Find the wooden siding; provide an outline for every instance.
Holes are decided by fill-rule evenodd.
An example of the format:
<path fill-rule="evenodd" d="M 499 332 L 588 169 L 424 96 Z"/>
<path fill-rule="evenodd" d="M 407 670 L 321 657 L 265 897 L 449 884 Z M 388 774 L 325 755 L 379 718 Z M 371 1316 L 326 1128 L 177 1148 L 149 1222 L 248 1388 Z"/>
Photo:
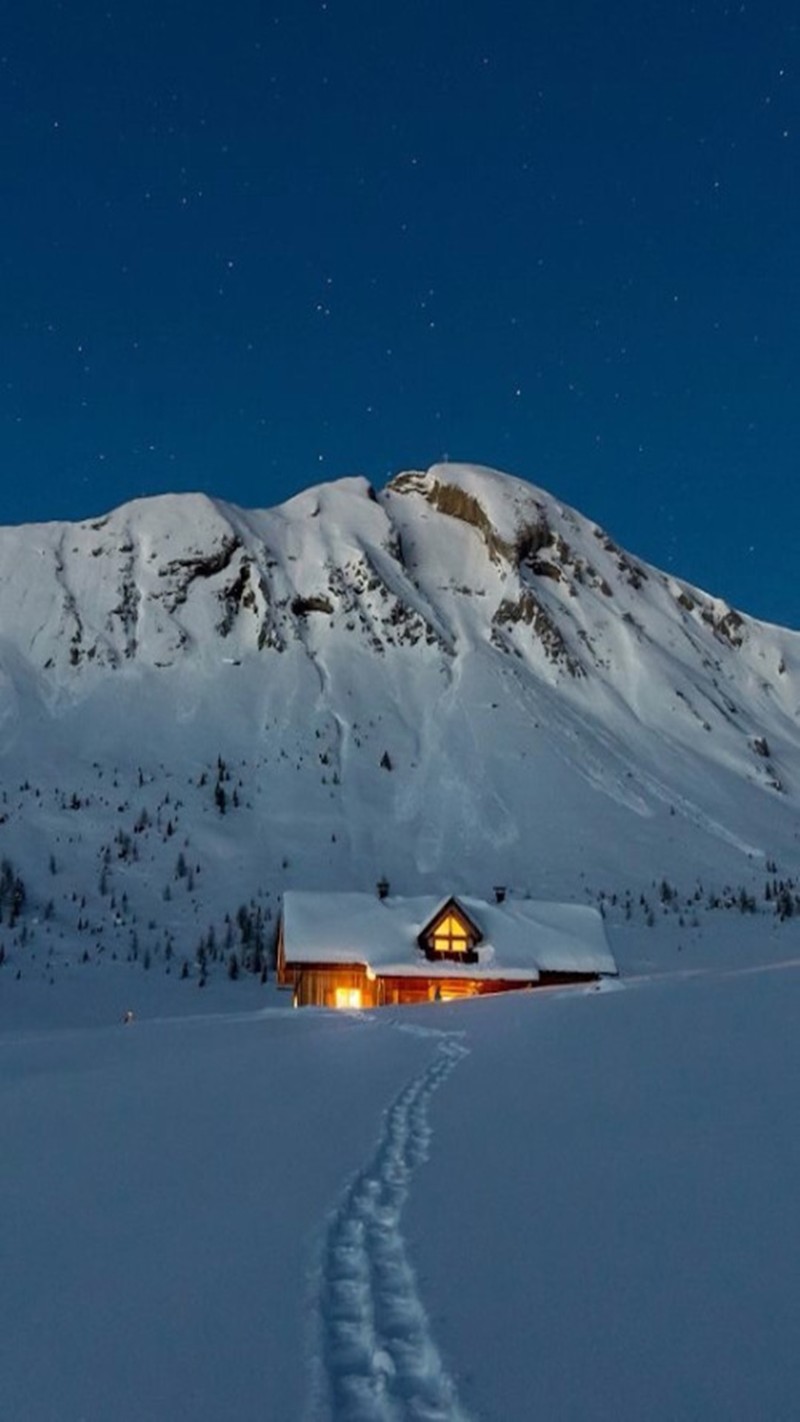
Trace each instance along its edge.
<path fill-rule="evenodd" d="M 357 991 L 361 994 L 360 1006 L 365 1009 L 379 1005 L 376 992 L 377 980 L 368 980 L 364 966 L 340 964 L 335 965 L 303 964 L 292 969 L 295 1002 L 299 1006 L 337 1007 L 336 997 L 337 989 Z"/>
<path fill-rule="evenodd" d="M 369 978 L 363 965 L 283 964 L 278 970 L 278 984 L 293 989 L 296 1006 L 337 1007 L 337 990 L 358 991 L 361 995 L 359 1006 L 367 1009 L 387 1005 L 408 1005 L 516 990 L 534 987 L 536 983 L 513 980 L 486 980 L 422 975 Z"/>
<path fill-rule="evenodd" d="M 380 1005 L 403 1005 L 418 1004 L 442 999 L 447 1000 L 528 988 L 535 984 L 513 980 L 488 980 L 460 978 L 446 978 L 438 975 L 433 977 L 422 976 L 382 977 L 378 980 L 381 996 Z"/>

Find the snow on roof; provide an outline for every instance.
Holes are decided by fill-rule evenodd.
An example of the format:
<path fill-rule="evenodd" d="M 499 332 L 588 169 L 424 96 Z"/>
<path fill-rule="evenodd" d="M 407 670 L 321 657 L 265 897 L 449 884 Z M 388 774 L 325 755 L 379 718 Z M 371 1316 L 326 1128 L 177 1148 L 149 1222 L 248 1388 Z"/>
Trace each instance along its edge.
<path fill-rule="evenodd" d="M 376 894 L 286 891 L 283 901 L 284 946 L 287 963 L 363 964 L 380 976 L 438 976 L 534 981 L 543 972 L 616 974 L 617 968 L 607 942 L 602 915 L 588 906 L 509 899 L 499 904 L 459 895 L 455 900 L 482 932 L 477 963 L 463 964 L 451 960 L 429 961 L 418 946 L 417 938 L 449 899 L 431 896 L 379 898 Z"/>

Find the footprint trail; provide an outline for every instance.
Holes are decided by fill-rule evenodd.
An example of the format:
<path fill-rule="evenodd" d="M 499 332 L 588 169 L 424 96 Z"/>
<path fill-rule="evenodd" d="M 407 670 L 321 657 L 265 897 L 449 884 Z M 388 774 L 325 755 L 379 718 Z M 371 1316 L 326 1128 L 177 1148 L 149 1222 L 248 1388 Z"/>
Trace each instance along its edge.
<path fill-rule="evenodd" d="M 323 1250 L 319 1291 L 320 1371 L 312 1417 L 330 1422 L 470 1422 L 458 1400 L 456 1388 L 440 1357 L 407 1255 L 400 1220 L 415 1169 L 428 1157 L 431 1135 L 428 1110 L 431 1098 L 468 1051 L 456 1038 L 442 1034 L 433 1061 L 407 1084 L 384 1115 L 382 1132 L 373 1156 L 351 1183 L 330 1222 Z"/>

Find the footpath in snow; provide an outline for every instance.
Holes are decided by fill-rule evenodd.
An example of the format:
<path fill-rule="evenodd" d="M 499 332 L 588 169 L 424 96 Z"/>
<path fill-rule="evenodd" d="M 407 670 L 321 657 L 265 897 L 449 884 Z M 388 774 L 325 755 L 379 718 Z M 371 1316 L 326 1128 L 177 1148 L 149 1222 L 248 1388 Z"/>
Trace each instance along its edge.
<path fill-rule="evenodd" d="M 431 1138 L 429 1101 L 468 1051 L 454 1036 L 430 1032 L 439 1045 L 431 1063 L 408 1083 L 387 1111 L 375 1153 L 349 1187 L 330 1224 L 322 1261 L 319 1301 L 322 1378 L 318 1378 L 311 1414 L 338 1422 L 467 1422 L 453 1382 L 441 1359 L 409 1260 L 400 1219 L 415 1170 L 427 1159 Z"/>

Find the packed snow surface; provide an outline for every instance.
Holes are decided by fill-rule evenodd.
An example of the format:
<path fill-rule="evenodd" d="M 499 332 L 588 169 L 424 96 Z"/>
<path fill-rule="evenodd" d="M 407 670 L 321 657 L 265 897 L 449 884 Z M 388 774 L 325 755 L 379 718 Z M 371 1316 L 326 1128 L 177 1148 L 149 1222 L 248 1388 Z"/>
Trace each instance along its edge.
<path fill-rule="evenodd" d="M 299 1422 L 524 1421 L 534 1417 L 610 1422 L 702 1417 L 791 1419 L 796 1415 L 800 1360 L 795 1344 L 800 1233 L 796 1207 L 800 1138 L 793 1125 L 800 1003 L 798 961 L 752 967 L 701 968 L 603 991 L 570 989 L 363 1015 L 285 1010 L 270 995 L 259 1010 L 220 983 L 210 999 L 193 993 L 194 1014 L 142 1016 L 126 1027 L 110 1017 L 119 986 L 109 969 L 105 1004 L 97 978 L 94 1004 L 108 1025 L 57 1026 L 58 988 L 38 990 L 49 1025 L 5 1026 L 0 1036 L 0 1258 L 0 1416 L 27 1422 L 295 1419 Z"/>

